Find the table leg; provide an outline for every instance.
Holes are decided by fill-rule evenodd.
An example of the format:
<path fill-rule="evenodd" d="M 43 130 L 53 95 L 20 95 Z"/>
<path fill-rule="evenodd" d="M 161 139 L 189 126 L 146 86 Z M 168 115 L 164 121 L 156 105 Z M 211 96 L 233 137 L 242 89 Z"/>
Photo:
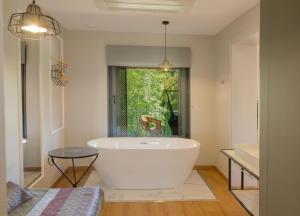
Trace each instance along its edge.
<path fill-rule="evenodd" d="M 244 168 L 241 168 L 241 189 L 244 190 Z"/>
<path fill-rule="evenodd" d="M 97 154 L 94 159 L 89 166 L 84 172 L 81 177 L 77 180 L 76 177 L 75 162 L 73 157 L 72 160 L 72 167 L 74 182 L 65 174 L 55 162 L 54 158 L 53 157 L 49 157 L 51 158 L 52 165 L 54 165 L 60 172 L 68 181 L 74 188 L 77 187 L 80 182 L 92 166 L 98 157 L 98 154 Z M 51 166 L 50 162 L 49 163 Z"/>
<path fill-rule="evenodd" d="M 73 172 L 74 182 L 75 182 L 73 186 L 73 187 L 77 187 L 76 174 L 75 169 L 75 165 L 73 157 L 72 159 L 72 166 Z"/>
<path fill-rule="evenodd" d="M 230 157 L 228 160 L 228 187 L 230 192 L 232 189 L 232 185 L 231 187 L 232 182 L 231 173 L 232 163 Z"/>
<path fill-rule="evenodd" d="M 54 158 L 52 157 L 51 156 L 51 161 L 52 163 L 60 172 L 72 185 L 73 187 L 77 187 L 75 185 L 71 180 L 59 167 L 55 162 Z"/>
<path fill-rule="evenodd" d="M 87 168 L 83 174 L 79 179 L 77 183 L 79 183 L 89 170 L 92 166 L 98 157 L 98 153 L 95 158 L 91 163 L 88 168 Z"/>

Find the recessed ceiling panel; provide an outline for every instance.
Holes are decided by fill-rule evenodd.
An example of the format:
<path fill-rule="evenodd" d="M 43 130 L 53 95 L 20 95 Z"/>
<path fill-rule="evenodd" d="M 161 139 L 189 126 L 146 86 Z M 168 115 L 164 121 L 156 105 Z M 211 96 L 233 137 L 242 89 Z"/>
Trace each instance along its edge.
<path fill-rule="evenodd" d="M 188 8 L 193 4 L 194 0 L 100 0 L 98 1 L 103 1 L 105 5 L 108 9 L 117 10 L 142 11 L 165 12 L 178 12 L 184 10 Z"/>

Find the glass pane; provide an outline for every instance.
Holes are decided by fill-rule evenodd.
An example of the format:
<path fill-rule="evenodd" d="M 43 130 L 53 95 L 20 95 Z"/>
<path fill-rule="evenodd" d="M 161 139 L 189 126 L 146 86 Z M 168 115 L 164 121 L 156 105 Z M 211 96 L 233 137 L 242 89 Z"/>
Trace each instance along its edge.
<path fill-rule="evenodd" d="M 158 69 L 127 69 L 127 130 L 128 136 L 180 136 L 179 131 L 179 119 L 178 121 L 180 103 L 179 86 L 179 70 L 174 70 L 169 72 L 165 72 Z"/>

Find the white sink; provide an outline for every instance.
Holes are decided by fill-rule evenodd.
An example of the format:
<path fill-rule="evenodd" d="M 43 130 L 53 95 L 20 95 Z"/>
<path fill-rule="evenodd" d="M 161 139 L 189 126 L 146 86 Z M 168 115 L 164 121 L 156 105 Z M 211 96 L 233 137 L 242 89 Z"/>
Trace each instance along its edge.
<path fill-rule="evenodd" d="M 237 155 L 248 163 L 256 169 L 259 170 L 259 145 L 257 144 L 237 144 L 236 146 L 235 144 L 236 153 Z"/>

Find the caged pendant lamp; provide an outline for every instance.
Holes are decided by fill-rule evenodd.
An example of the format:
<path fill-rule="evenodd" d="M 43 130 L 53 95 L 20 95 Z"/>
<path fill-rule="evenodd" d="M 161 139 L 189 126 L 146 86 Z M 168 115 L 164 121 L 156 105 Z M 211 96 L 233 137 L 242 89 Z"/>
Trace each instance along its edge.
<path fill-rule="evenodd" d="M 163 21 L 162 23 L 165 27 L 165 41 L 164 54 L 165 54 L 163 62 L 160 65 L 159 63 L 159 68 L 160 68 L 165 71 L 167 72 L 168 71 L 174 67 L 167 58 L 167 26 L 169 23 L 169 21 Z"/>
<path fill-rule="evenodd" d="M 53 18 L 42 13 L 41 8 L 36 4 L 35 0 L 28 6 L 26 12 L 22 13 L 15 13 L 11 15 L 8 27 L 8 30 L 14 35 L 23 39 L 41 40 L 44 39 L 51 39 L 57 36 L 61 32 L 59 22 Z"/>

